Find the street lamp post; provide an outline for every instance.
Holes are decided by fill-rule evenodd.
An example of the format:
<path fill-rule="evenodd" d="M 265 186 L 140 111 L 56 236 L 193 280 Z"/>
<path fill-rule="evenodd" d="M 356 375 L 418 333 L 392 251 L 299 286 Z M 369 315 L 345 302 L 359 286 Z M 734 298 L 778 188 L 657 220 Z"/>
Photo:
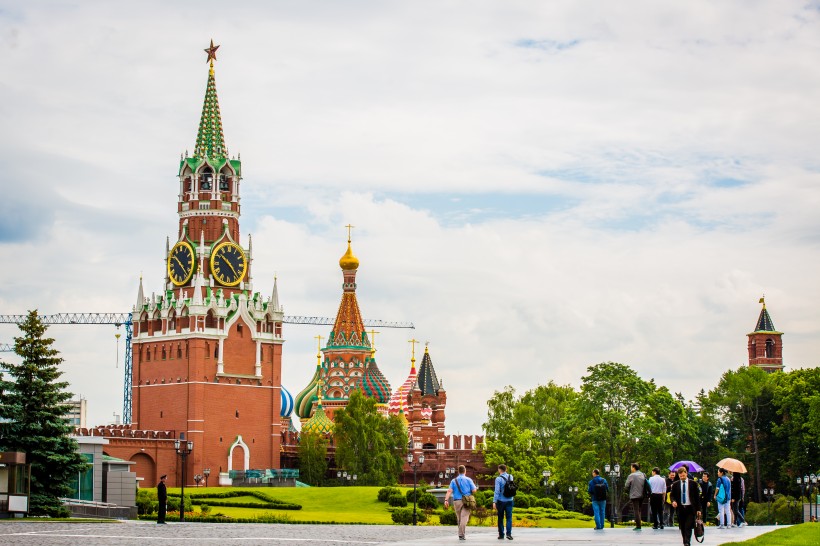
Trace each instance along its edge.
<path fill-rule="evenodd" d="M 800 510 L 800 517 L 801 521 L 804 521 L 804 515 L 805 513 L 803 509 L 803 498 L 805 495 L 805 489 L 806 485 L 803 479 L 799 475 L 796 479 L 796 482 L 800 490 L 800 504 L 799 502 Z"/>
<path fill-rule="evenodd" d="M 210 468 L 206 468 L 204 469 L 203 470 L 203 474 L 205 481 L 205 486 L 207 489 L 208 485 L 208 476 L 209 478 L 211 472 Z"/>
<path fill-rule="evenodd" d="M 814 474 L 810 474 L 809 500 L 810 512 L 810 521 L 816 521 L 818 518 L 818 504 L 816 501 L 816 493 L 811 492 L 817 490 L 819 477 Z M 815 497 L 813 516 L 812 519 L 812 497 Z"/>
<path fill-rule="evenodd" d="M 575 511 L 574 502 L 576 494 L 577 496 L 578 491 L 578 487 L 576 486 L 569 486 L 568 491 L 570 493 L 571 497 L 571 511 Z"/>
<path fill-rule="evenodd" d="M 196 484 L 196 487 L 199 487 L 200 482 L 204 479 L 202 475 L 200 474 L 196 474 L 193 478 Z"/>
<path fill-rule="evenodd" d="M 185 482 L 186 459 L 193 449 L 193 442 L 191 441 L 184 442 L 178 439 L 174 441 L 176 453 L 181 457 L 182 467 L 181 493 L 180 512 L 180 522 L 184 522 L 185 504 L 184 492 Z"/>
<path fill-rule="evenodd" d="M 550 486 L 549 479 L 551 475 L 551 471 L 549 470 L 545 470 L 541 473 L 544 479 L 545 491 L 545 496 L 548 497 L 550 492 L 549 488 Z"/>
<path fill-rule="evenodd" d="M 616 462 L 614 465 L 606 464 L 604 468 L 610 479 L 610 483 L 612 486 L 612 505 L 611 512 L 610 527 L 613 529 L 617 519 L 617 509 L 618 495 L 617 491 L 618 481 L 620 477 L 620 465 Z"/>
<path fill-rule="evenodd" d="M 767 499 L 768 503 L 768 507 L 767 518 L 770 523 L 771 515 L 771 502 L 775 492 L 773 488 L 764 488 L 764 495 Z"/>
<path fill-rule="evenodd" d="M 407 456 L 407 461 L 413 469 L 413 500 L 414 498 L 413 507 L 413 526 L 417 525 L 417 469 L 423 464 L 424 460 L 424 454 L 419 455 L 418 463 L 414 462 L 413 454 L 411 451 Z"/>

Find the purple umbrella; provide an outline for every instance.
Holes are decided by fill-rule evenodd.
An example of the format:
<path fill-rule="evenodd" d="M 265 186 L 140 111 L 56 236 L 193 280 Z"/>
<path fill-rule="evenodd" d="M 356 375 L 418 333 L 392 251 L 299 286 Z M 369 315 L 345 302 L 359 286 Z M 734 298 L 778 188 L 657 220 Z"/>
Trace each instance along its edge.
<path fill-rule="evenodd" d="M 679 461 L 675 463 L 668 468 L 673 471 L 674 471 L 683 466 L 686 466 L 689 472 L 702 472 L 704 469 L 695 462 L 693 461 L 689 461 L 683 460 L 685 461 Z"/>

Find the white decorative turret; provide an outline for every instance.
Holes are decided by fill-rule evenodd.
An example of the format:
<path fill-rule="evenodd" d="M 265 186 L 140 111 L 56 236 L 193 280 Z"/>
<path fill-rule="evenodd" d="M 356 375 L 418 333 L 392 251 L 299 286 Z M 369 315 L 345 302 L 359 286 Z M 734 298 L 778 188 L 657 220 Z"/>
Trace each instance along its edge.
<path fill-rule="evenodd" d="M 278 293 L 278 280 L 275 275 L 272 294 L 270 302 L 270 311 L 273 312 L 281 313 L 282 309 L 280 305 Z"/>
<path fill-rule="evenodd" d="M 139 285 L 136 303 L 134 310 L 135 313 L 139 314 L 142 310 L 145 303 L 144 292 L 143 288 L 142 275 L 140 275 Z"/>

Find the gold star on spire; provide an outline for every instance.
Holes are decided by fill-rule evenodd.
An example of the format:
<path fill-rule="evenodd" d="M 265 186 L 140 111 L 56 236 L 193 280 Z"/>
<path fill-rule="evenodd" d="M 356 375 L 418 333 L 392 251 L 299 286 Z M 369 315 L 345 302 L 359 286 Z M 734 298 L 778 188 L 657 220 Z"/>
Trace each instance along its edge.
<path fill-rule="evenodd" d="M 213 71 L 213 63 L 216 59 L 216 52 L 220 46 L 218 45 L 214 46 L 213 38 L 210 42 L 210 47 L 204 49 L 208 56 L 206 62 L 210 62 L 210 67 Z"/>

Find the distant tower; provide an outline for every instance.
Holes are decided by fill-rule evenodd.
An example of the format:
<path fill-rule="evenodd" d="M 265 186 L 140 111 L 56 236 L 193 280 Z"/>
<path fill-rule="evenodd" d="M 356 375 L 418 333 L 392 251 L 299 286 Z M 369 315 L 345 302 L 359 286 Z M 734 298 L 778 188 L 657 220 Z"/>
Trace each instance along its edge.
<path fill-rule="evenodd" d="M 756 366 L 770 373 L 784 369 L 782 354 L 782 332 L 776 331 L 772 320 L 766 308 L 765 298 L 761 298 L 759 302 L 762 307 L 755 329 L 752 333 L 747 334 L 748 338 L 749 366 Z"/>

